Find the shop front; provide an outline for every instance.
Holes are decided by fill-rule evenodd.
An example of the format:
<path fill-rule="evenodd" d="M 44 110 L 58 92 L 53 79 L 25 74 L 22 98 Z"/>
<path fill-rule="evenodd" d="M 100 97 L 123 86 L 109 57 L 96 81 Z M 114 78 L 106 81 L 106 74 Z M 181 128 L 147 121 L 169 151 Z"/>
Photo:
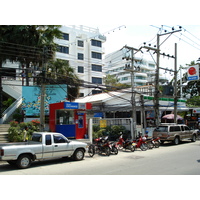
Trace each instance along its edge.
<path fill-rule="evenodd" d="M 50 110 L 49 121 L 49 125 L 50 131 L 54 132 L 58 132 L 69 138 L 73 138 L 80 139 L 85 138 L 87 135 L 87 127 L 86 114 L 87 110 L 91 109 L 91 103 L 87 103 L 67 102 L 60 102 L 58 103 L 54 103 L 49 105 Z"/>

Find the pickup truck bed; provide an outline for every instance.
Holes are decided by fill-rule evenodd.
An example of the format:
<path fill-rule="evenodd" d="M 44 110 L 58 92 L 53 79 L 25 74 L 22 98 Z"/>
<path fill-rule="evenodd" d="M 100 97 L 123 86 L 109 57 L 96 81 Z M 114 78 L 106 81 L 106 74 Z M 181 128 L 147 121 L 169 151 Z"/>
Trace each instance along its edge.
<path fill-rule="evenodd" d="M 15 142 L 11 143 L 2 143 L 1 142 L 0 147 L 7 146 L 14 146 L 27 145 L 31 145 L 38 144 L 38 142 L 30 141 L 26 141 L 28 142 L 17 142 L 13 143 Z"/>

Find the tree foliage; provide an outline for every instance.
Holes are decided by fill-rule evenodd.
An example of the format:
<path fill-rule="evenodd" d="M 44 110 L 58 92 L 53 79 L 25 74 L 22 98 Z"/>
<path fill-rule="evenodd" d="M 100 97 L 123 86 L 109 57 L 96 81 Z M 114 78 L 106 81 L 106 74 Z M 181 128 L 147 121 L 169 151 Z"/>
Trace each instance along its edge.
<path fill-rule="evenodd" d="M 200 96 L 195 96 L 187 100 L 186 105 L 189 107 L 200 107 Z"/>
<path fill-rule="evenodd" d="M 129 88 L 131 86 L 127 84 L 120 83 L 118 78 L 114 75 L 111 75 L 109 74 L 107 75 L 103 78 L 103 80 L 106 86 L 106 90 L 109 91 L 113 91 L 119 89 Z"/>
<path fill-rule="evenodd" d="M 74 69 L 71 67 L 70 66 L 68 61 L 64 60 L 57 59 L 57 60 L 50 62 L 48 66 L 47 67 L 47 78 L 46 82 L 52 84 L 67 84 L 67 88 L 68 98 L 69 101 L 73 101 L 78 97 L 79 93 L 79 87 L 81 82 L 78 77 L 74 72 Z M 49 70 L 50 69 L 52 70 Z"/>
<path fill-rule="evenodd" d="M 33 120 L 30 122 L 23 122 L 19 123 L 16 121 L 14 121 L 10 122 L 10 128 L 8 130 L 8 138 L 9 142 L 21 142 L 26 140 L 30 140 L 33 132 L 38 131 L 39 131 L 40 122 L 37 120 Z"/>
<path fill-rule="evenodd" d="M 57 44 L 54 41 L 55 38 L 62 38 L 62 33 L 59 29 L 60 26 L 56 25 L 0 25 L 0 64 L 8 59 L 12 62 L 19 61 L 22 65 L 26 65 L 26 68 L 29 68 L 30 63 L 41 66 L 45 62 L 54 58 L 54 54 L 57 48 Z M 26 84 L 29 85 L 28 78 L 28 70 L 26 70 Z"/>

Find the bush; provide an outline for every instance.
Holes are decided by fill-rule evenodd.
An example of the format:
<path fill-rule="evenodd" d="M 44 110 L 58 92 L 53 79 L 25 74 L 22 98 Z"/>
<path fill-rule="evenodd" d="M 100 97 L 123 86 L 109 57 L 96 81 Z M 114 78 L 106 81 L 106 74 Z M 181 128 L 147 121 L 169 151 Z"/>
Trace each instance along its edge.
<path fill-rule="evenodd" d="M 8 130 L 8 138 L 9 142 L 20 142 L 31 139 L 32 132 L 39 131 L 39 127 L 40 125 L 39 121 L 34 120 L 30 122 L 23 122 L 19 123 L 15 121 L 10 122 L 10 128 Z"/>
<path fill-rule="evenodd" d="M 121 134 L 122 133 L 123 133 L 123 137 L 126 138 L 130 137 L 130 131 L 126 130 L 127 129 L 123 126 L 122 125 L 118 125 L 108 126 L 104 128 L 100 128 L 99 126 L 95 125 L 95 128 L 93 125 L 93 137 L 94 139 L 97 138 L 105 136 L 109 136 L 109 140 L 113 140 L 114 141 L 118 139 Z"/>

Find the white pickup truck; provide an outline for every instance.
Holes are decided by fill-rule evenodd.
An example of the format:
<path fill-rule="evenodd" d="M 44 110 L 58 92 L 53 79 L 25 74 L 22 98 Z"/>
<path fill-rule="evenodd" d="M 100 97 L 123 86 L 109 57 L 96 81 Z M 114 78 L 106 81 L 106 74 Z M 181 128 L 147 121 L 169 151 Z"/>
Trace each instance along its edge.
<path fill-rule="evenodd" d="M 71 157 L 75 160 L 82 160 L 86 151 L 86 148 L 87 144 L 82 142 L 75 141 L 71 141 L 66 138 L 62 134 L 53 132 L 37 132 L 32 134 L 32 138 L 30 141 L 13 143 L 8 143 L 0 144 L 0 161 L 7 161 L 7 162 L 12 165 L 16 165 L 19 169 L 20 168 L 24 169 L 29 167 L 33 161 L 37 160 L 42 161 L 40 160 L 53 159 L 63 157 Z"/>

